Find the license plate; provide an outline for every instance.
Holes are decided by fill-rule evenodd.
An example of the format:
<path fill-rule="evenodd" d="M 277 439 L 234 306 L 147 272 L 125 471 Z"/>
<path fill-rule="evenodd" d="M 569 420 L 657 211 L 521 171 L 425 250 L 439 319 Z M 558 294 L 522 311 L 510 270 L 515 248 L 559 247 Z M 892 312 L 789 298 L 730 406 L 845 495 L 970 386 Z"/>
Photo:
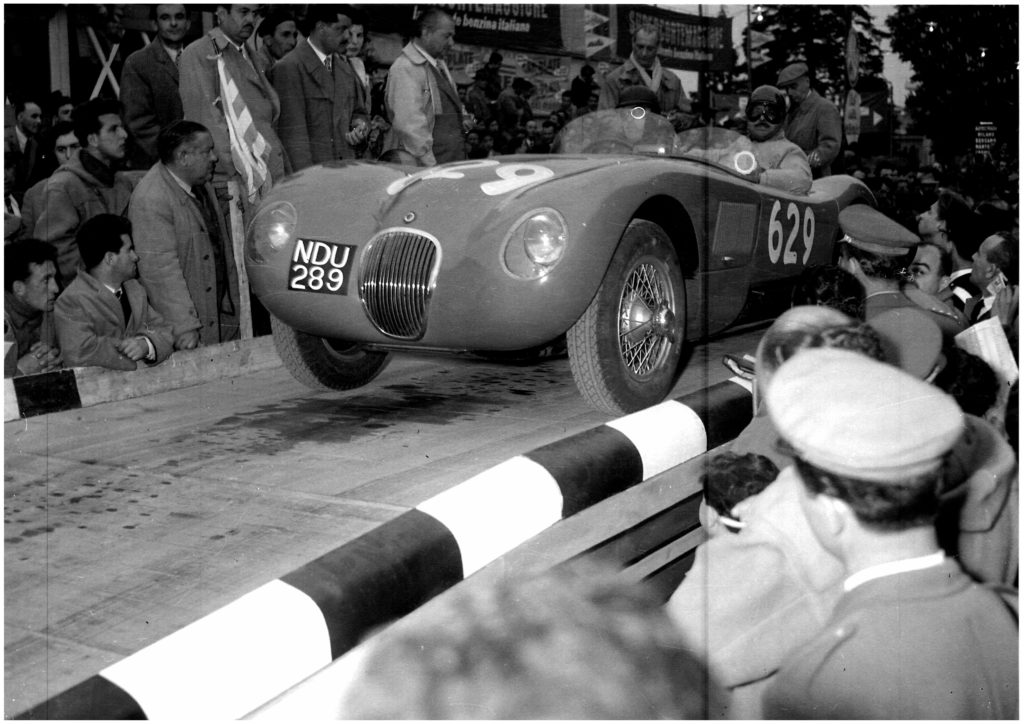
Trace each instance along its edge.
<path fill-rule="evenodd" d="M 322 240 L 299 239 L 295 246 L 289 272 L 288 288 L 292 290 L 318 293 L 347 295 L 348 282 L 353 263 L 356 247 Z"/>

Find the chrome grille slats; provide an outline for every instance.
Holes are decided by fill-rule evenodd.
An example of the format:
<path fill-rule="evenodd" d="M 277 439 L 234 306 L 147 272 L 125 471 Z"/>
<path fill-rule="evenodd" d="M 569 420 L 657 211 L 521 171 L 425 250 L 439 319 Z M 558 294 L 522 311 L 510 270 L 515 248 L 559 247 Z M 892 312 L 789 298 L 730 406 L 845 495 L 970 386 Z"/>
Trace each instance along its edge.
<path fill-rule="evenodd" d="M 440 263 L 440 245 L 435 238 L 418 230 L 405 228 L 392 228 L 380 232 L 371 239 L 364 254 L 359 281 L 359 295 L 370 321 L 384 334 L 399 339 L 413 340 L 421 338 L 425 331 L 427 309 Z"/>

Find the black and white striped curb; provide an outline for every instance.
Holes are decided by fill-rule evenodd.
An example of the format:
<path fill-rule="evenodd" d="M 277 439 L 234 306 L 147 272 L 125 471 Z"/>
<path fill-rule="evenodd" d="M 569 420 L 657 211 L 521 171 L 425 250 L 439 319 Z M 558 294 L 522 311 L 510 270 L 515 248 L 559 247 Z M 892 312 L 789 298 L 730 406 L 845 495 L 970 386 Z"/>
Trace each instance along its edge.
<path fill-rule="evenodd" d="M 369 631 L 406 614 L 556 522 L 735 438 L 753 417 L 749 382 L 735 378 L 710 388 L 648 408 L 512 458 L 424 502 L 409 511 L 118 662 L 85 681 L 18 715 L 18 719 L 236 719 L 255 709 L 352 649 Z"/>

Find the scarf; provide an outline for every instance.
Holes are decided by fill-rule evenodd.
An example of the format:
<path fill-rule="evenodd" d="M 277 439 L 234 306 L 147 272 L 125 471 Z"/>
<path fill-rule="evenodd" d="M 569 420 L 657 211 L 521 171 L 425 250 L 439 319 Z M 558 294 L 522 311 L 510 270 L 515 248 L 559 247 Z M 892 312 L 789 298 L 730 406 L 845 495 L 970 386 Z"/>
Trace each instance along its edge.
<path fill-rule="evenodd" d="M 661 85 L 663 70 L 660 63 L 660 59 L 656 58 L 652 66 L 653 74 L 649 74 L 640 64 L 636 59 L 632 52 L 629 59 L 632 64 L 648 88 L 657 93 Z"/>

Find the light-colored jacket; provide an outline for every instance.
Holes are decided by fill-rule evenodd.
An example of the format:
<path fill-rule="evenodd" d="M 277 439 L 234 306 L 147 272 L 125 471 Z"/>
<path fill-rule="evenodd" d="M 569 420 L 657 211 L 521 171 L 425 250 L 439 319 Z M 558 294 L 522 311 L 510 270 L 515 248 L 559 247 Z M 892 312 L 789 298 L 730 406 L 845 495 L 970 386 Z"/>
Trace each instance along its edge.
<path fill-rule="evenodd" d="M 759 165 L 766 171 L 759 182 L 764 185 L 791 193 L 805 195 L 809 192 L 812 182 L 812 174 L 806 154 L 795 144 L 780 135 L 763 142 L 751 141 L 752 148 Z"/>
<path fill-rule="evenodd" d="M 280 181 L 287 171 L 287 161 L 276 128 L 280 108 L 278 96 L 266 75 L 266 70 L 256 53 L 252 56 L 258 67 L 246 60 L 218 27 L 214 29 L 185 48 L 179 62 L 179 89 L 185 119 L 197 122 L 205 126 L 212 135 L 218 159 L 215 179 L 219 181 L 238 175 L 232 160 L 227 124 L 220 97 L 221 93 L 216 57 L 223 52 L 226 69 L 234 80 L 257 129 L 270 147 L 268 169 L 274 182 Z"/>
<path fill-rule="evenodd" d="M 156 353 L 156 364 L 164 360 L 173 352 L 173 340 L 170 327 L 150 305 L 145 288 L 135 279 L 124 281 L 123 288 L 131 304 L 132 314 L 125 327 L 120 301 L 104 285 L 82 269 L 76 278 L 58 298 L 55 304 L 54 313 L 58 338 L 66 366 L 99 366 L 112 369 L 133 370 L 146 364 L 142 361 L 136 362 L 121 355 L 115 345 L 121 340 L 143 335 L 151 341 Z"/>
<path fill-rule="evenodd" d="M 106 187 L 83 167 L 79 154 L 87 152 L 83 148 L 63 166 L 57 169 L 47 181 L 44 188 L 40 212 L 30 236 L 51 243 L 57 248 L 59 270 L 64 283 L 68 283 L 76 275 L 80 260 L 75 235 L 83 222 L 103 212 L 122 216 L 126 211 L 131 194 L 140 172 L 117 172 L 113 187 Z"/>
<path fill-rule="evenodd" d="M 385 140 L 385 149 L 400 148 L 415 156 L 421 165 L 435 165 L 436 161 L 432 150 L 435 115 L 440 112 L 441 106 L 440 90 L 433 76 L 426 67 L 428 61 L 415 44 L 410 42 L 390 67 L 386 88 L 386 100 L 391 128 Z"/>
<path fill-rule="evenodd" d="M 188 331 L 199 330 L 204 344 L 213 344 L 233 338 L 237 331 L 238 283 L 230 235 L 220 214 L 215 214 L 224 248 L 229 288 L 229 298 L 223 311 L 219 307 L 214 249 L 207 226 L 195 202 L 176 181 L 163 163 L 158 161 L 137 186 L 131 200 L 128 216 L 132 224 L 135 247 L 139 257 L 139 279 L 146 288 L 152 305 L 172 327 L 175 338 Z M 210 209 L 218 209 L 212 187 L 208 184 L 204 186 Z M 229 314 L 222 318 L 221 311 Z"/>

